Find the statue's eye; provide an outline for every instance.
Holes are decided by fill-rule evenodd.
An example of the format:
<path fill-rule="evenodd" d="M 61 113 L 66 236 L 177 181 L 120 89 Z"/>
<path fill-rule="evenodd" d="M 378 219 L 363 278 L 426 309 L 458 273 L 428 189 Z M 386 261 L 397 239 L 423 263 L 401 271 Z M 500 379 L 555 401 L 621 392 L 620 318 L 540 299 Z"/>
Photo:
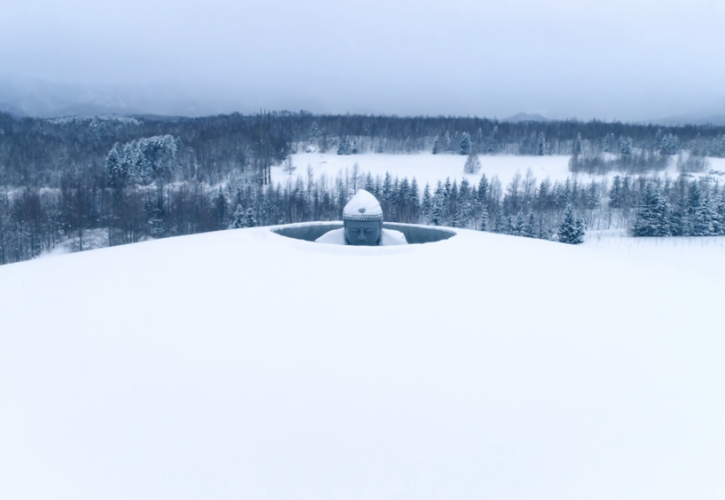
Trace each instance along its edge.
<path fill-rule="evenodd" d="M 370 233 L 374 231 L 370 228 L 365 228 L 365 233 Z"/>

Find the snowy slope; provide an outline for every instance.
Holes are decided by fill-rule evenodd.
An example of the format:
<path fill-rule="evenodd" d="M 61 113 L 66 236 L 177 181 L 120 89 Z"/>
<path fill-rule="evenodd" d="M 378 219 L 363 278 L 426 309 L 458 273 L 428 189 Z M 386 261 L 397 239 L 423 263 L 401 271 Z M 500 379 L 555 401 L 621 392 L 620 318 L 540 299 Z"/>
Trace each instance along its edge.
<path fill-rule="evenodd" d="M 0 279 L 0 498 L 15 499 L 517 499 L 722 499 L 725 495 L 725 379 L 722 301 L 725 268 L 703 263 L 722 259 L 722 238 L 698 255 L 698 264 L 677 256 L 677 247 L 608 246 L 604 238 L 577 247 L 466 230 L 447 241 L 403 247 L 353 248 L 302 242 L 254 228 L 155 241 L 2 266 Z"/>

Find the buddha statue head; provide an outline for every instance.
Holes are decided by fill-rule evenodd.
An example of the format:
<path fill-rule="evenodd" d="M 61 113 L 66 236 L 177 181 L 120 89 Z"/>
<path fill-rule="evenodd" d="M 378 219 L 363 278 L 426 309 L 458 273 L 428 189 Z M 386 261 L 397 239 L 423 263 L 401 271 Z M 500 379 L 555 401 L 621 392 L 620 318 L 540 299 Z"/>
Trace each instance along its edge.
<path fill-rule="evenodd" d="M 346 244 L 351 245 L 374 246 L 380 245 L 383 232 L 383 214 L 382 209 L 377 199 L 370 192 L 360 189 L 353 197 L 344 208 L 343 213 L 344 234 Z"/>

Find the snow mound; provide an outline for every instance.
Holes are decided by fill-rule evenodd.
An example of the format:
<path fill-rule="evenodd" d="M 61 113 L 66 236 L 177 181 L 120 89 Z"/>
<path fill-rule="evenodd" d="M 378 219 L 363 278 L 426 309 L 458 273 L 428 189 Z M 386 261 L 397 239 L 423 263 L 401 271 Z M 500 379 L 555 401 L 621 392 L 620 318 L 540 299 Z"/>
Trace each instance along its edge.
<path fill-rule="evenodd" d="M 582 247 L 464 230 L 437 244 L 378 247 L 321 245 L 254 228 L 166 239 L 8 265 L 0 268 L 0 499 L 196 499 L 219 498 L 504 499 L 721 498 L 725 495 L 725 398 L 721 298 L 725 268 L 703 262 L 722 258 L 722 238 L 693 262 L 667 243 L 616 248 L 607 239 L 589 240 Z"/>
<path fill-rule="evenodd" d="M 343 219 L 358 219 L 360 218 L 367 219 L 374 217 L 382 219 L 383 215 L 383 211 L 376 197 L 364 189 L 360 189 L 356 193 L 345 206 L 343 210 Z"/>

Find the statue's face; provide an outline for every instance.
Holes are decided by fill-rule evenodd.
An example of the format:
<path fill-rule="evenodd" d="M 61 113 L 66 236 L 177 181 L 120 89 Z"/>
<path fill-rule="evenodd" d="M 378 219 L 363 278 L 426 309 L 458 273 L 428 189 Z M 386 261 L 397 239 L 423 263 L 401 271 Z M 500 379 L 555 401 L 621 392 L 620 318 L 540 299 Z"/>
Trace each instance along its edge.
<path fill-rule="evenodd" d="M 382 229 L 382 222 L 378 220 L 366 221 L 360 221 L 346 220 L 344 222 L 345 234 L 348 244 L 353 245 L 377 246 L 380 240 Z"/>

